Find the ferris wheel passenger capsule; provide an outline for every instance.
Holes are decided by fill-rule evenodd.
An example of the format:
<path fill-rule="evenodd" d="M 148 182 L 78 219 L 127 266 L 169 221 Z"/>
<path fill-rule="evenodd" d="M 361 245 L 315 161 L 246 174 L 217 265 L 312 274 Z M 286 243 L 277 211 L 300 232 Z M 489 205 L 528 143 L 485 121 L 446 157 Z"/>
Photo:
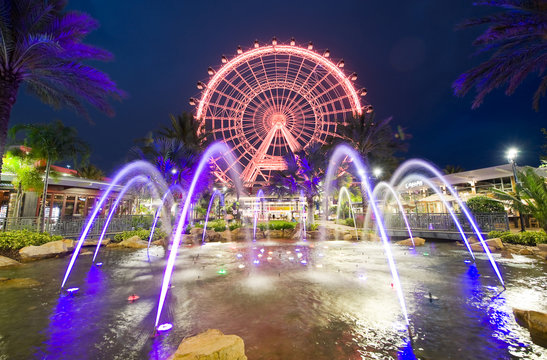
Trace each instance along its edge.
<path fill-rule="evenodd" d="M 295 38 L 293 38 L 295 37 L 291 38 L 290 43 L 291 46 L 295 46 L 296 42 L 295 44 Z"/>
<path fill-rule="evenodd" d="M 345 64 L 344 60 L 340 60 L 337 64 L 338 67 L 340 68 L 344 68 Z"/>
<path fill-rule="evenodd" d="M 243 52 L 242 48 L 240 47 L 242 46 L 238 46 L 237 50 L 237 54 L 242 54 Z"/>
<path fill-rule="evenodd" d="M 208 69 L 208 73 L 211 77 L 212 76 L 215 74 L 215 70 L 211 67 L 209 67 Z"/>
<path fill-rule="evenodd" d="M 275 45 L 273 46 L 277 45 L 277 41 L 276 37 L 273 37 L 272 40 L 272 45 Z"/>
<path fill-rule="evenodd" d="M 194 98 L 190 98 L 189 100 L 189 104 L 192 106 L 196 106 L 196 105 L 198 101 Z"/>
<path fill-rule="evenodd" d="M 307 48 L 309 49 L 307 50 L 313 50 L 313 43 L 310 41 Z"/>
<path fill-rule="evenodd" d="M 254 42 L 254 48 L 258 48 L 259 46 L 259 42 L 260 41 L 256 40 Z"/>
<path fill-rule="evenodd" d="M 197 83 L 197 87 L 199 90 L 203 90 L 206 86 L 203 82 L 199 81 Z"/>
<path fill-rule="evenodd" d="M 367 114 L 369 114 L 373 112 L 374 110 L 372 105 L 368 105 L 370 106 L 367 106 L 366 111 Z"/>
<path fill-rule="evenodd" d="M 366 96 L 368 92 L 366 88 L 362 88 L 359 92 L 360 96 Z"/>
<path fill-rule="evenodd" d="M 323 55 L 325 58 L 329 58 L 330 56 L 330 51 L 327 49 L 323 54 Z"/>
<path fill-rule="evenodd" d="M 357 75 L 356 73 L 352 73 L 349 77 L 350 80 L 352 81 L 356 81 L 357 79 Z"/>
<path fill-rule="evenodd" d="M 221 58 L 221 62 L 224 64 L 228 62 L 228 58 L 227 60 L 226 56 L 223 55 Z"/>

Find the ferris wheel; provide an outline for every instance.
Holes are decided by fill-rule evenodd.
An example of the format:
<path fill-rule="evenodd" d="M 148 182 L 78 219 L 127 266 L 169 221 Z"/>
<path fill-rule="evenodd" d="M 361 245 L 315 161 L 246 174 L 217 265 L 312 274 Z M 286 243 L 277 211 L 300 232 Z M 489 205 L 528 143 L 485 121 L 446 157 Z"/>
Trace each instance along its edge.
<path fill-rule="evenodd" d="M 285 169 L 284 154 L 301 150 L 314 143 L 326 143 L 338 136 L 337 129 L 348 117 L 372 111 L 372 106 L 361 107 L 360 96 L 366 95 L 366 89 L 356 90 L 353 83 L 358 77 L 355 73 L 347 74 L 343 71 L 345 61 L 332 62 L 328 50 L 321 53 L 315 51 L 311 42 L 305 47 L 297 46 L 293 38 L 289 44 L 279 44 L 274 37 L 271 44 L 262 45 L 256 40 L 252 49 L 245 51 L 238 46 L 237 55 L 232 59 L 222 56 L 220 69 L 208 68 L 210 78 L 207 84 L 198 81 L 197 86 L 201 93 L 201 99 L 190 98 L 190 104 L 197 106 L 196 117 L 200 123 L 200 130 L 216 141 L 223 141 L 230 145 L 236 162 L 223 167 L 216 166 L 215 174 L 222 182 L 230 180 L 228 174 L 231 166 L 238 171 L 243 182 L 247 185 L 269 181 L 272 171 Z"/>

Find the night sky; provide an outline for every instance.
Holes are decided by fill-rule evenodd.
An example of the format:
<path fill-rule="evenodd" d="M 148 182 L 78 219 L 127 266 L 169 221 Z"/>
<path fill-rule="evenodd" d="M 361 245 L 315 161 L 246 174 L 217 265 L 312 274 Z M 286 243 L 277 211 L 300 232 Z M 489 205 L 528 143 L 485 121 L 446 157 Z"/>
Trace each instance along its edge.
<path fill-rule="evenodd" d="M 368 89 L 367 99 L 375 108 L 378 118 L 394 116 L 393 123 L 402 125 L 413 137 L 405 157 L 420 157 L 432 161 L 442 168 L 448 164 L 459 165 L 468 170 L 505 163 L 504 152 L 511 144 L 521 149 L 518 164 L 539 165 L 540 146 L 544 141 L 539 129 L 547 126 L 547 99 L 543 99 L 539 113 L 532 109 L 532 95 L 539 82 L 538 78 L 530 78 L 509 98 L 500 90 L 487 96 L 484 104 L 478 110 L 471 110 L 472 95 L 459 99 L 452 95 L 451 84 L 460 73 L 479 63 L 480 59 L 469 56 L 474 52 L 472 42 L 481 29 L 453 30 L 464 19 L 491 12 L 488 8 L 472 6 L 472 0 L 454 1 L 423 0 L 405 1 L 264 1 L 100 0 L 72 0 L 68 7 L 89 13 L 101 23 L 101 27 L 87 38 L 87 42 L 107 49 L 115 55 L 115 61 L 108 63 L 92 63 L 96 67 L 107 72 L 130 97 L 115 106 L 117 114 L 113 119 L 92 111 L 93 125 L 68 110 L 55 111 L 21 91 L 12 113 L 11 124 L 41 122 L 57 119 L 77 128 L 82 138 L 91 144 L 93 151 L 91 161 L 109 173 L 125 162 L 134 140 L 168 122 L 168 114 L 194 110 L 187 102 L 191 96 L 199 98 L 196 81 L 208 81 L 207 66 L 219 66 L 221 55 L 234 56 L 238 45 L 246 49 L 251 47 L 255 39 L 266 44 L 275 35 L 280 42 L 287 42 L 293 36 L 301 46 L 312 40 L 316 49 L 330 49 L 333 60 L 344 58 L 347 71 L 356 71 L 358 76 L 357 85 Z"/>

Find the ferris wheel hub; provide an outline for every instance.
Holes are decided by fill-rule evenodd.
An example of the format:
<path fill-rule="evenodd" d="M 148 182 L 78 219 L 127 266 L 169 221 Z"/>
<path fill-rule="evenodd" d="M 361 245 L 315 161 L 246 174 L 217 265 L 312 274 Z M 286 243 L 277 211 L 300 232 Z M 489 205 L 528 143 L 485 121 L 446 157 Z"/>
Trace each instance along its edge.
<path fill-rule="evenodd" d="M 275 129 L 280 129 L 286 125 L 287 120 L 285 115 L 280 113 L 275 113 L 270 116 L 269 122 L 271 125 L 271 126 L 277 128 Z"/>

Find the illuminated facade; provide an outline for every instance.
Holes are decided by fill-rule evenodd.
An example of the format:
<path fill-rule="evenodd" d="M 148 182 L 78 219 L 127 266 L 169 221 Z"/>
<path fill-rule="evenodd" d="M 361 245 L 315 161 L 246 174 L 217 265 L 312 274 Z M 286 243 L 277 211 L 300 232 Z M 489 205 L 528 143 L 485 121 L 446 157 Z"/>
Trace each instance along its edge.
<path fill-rule="evenodd" d="M 197 106 L 196 117 L 201 123 L 200 130 L 216 141 L 223 141 L 230 145 L 236 162 L 226 166 L 216 165 L 216 176 L 222 182 L 228 181 L 228 167 L 232 167 L 239 173 L 244 184 L 267 183 L 273 171 L 285 169 L 283 155 L 305 148 L 313 143 L 327 143 L 337 135 L 337 127 L 349 117 L 360 114 L 364 111 L 372 111 L 371 107 L 362 107 L 360 97 L 366 94 L 366 90 L 356 91 L 353 84 L 357 77 L 355 73 L 345 74 L 343 60 L 332 62 L 329 50 L 320 53 L 316 52 L 311 43 L 304 47 L 296 46 L 294 39 L 287 45 L 278 44 L 275 37 L 271 44 L 262 45 L 257 42 L 249 51 L 243 51 L 239 46 L 236 56 L 230 60 L 223 55 L 221 68 L 208 68 L 210 78 L 208 83 L 198 82 L 197 86 L 201 91 L 201 99 L 191 99 L 190 103 Z"/>

